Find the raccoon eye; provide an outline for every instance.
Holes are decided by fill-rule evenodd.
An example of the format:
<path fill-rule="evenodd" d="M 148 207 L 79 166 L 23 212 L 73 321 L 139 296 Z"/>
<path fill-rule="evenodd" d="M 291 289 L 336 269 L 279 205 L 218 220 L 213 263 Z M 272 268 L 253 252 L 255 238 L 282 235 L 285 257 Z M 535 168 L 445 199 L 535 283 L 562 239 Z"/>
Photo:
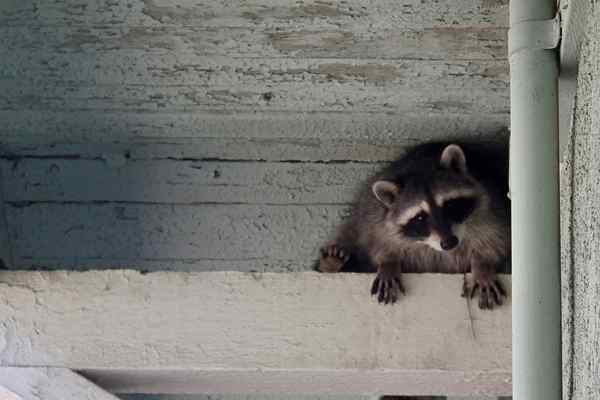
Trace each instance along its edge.
<path fill-rule="evenodd" d="M 477 202 L 475 198 L 457 198 L 446 201 L 443 205 L 443 212 L 445 217 L 454 222 L 462 222 L 468 218 L 476 208 Z"/>
<path fill-rule="evenodd" d="M 409 221 L 409 223 L 413 222 L 420 223 L 425 222 L 428 218 L 428 214 L 426 214 L 426 213 L 422 211 L 414 217 Z"/>
<path fill-rule="evenodd" d="M 407 224 L 403 226 L 402 230 L 405 235 L 409 237 L 423 237 L 429 235 L 429 229 L 428 222 L 429 216 L 425 212 L 421 212 L 411 219 Z"/>

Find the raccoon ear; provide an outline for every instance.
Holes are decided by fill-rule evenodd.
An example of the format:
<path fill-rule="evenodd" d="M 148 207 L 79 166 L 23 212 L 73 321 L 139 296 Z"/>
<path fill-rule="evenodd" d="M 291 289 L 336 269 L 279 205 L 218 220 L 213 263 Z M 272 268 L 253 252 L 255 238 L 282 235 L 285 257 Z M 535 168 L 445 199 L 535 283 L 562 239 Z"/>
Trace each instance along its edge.
<path fill-rule="evenodd" d="M 440 160 L 440 164 L 443 168 L 450 169 L 463 173 L 467 173 L 466 159 L 464 153 L 458 145 L 452 144 L 446 147 L 442 153 Z"/>
<path fill-rule="evenodd" d="M 391 208 L 398 196 L 400 192 L 398 185 L 392 182 L 388 181 L 376 181 L 372 186 L 372 191 L 376 198 L 384 205 L 388 208 Z"/>

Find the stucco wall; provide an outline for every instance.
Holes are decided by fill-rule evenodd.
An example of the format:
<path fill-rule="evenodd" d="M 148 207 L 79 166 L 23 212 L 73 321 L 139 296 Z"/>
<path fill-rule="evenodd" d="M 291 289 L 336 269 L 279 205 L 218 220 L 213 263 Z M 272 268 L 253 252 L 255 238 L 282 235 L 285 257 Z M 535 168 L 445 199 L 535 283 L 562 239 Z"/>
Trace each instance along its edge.
<path fill-rule="evenodd" d="M 564 400 L 574 400 L 600 398 L 600 382 L 598 372 L 600 368 L 600 277 L 600 196 L 600 93 L 600 11 L 596 5 L 592 5 L 582 49 L 578 76 L 575 111 L 569 146 L 562 166 L 561 187 L 561 205 L 563 285 L 563 322 Z"/>

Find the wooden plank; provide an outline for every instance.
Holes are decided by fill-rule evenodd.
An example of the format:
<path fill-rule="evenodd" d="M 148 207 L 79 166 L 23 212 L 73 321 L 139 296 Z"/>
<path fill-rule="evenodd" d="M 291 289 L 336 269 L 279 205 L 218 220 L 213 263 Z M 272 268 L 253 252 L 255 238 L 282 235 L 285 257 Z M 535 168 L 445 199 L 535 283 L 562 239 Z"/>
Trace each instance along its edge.
<path fill-rule="evenodd" d="M 201 25 L 191 26 L 138 26 L 134 25 L 84 26 L 75 26 L 71 23 L 62 26 L 24 27 L 0 27 L 0 33 L 5 39 L 3 48 L 9 58 L 11 53 L 26 50 L 37 50 L 44 56 L 57 52 L 69 52 L 71 56 L 75 55 L 91 57 L 85 52 L 94 51 L 100 56 L 108 50 L 125 50 L 130 53 L 149 55 L 153 53 L 166 54 L 176 51 L 181 55 L 185 54 L 242 58 L 254 57 L 269 58 L 339 58 L 392 60 L 397 59 L 430 60 L 467 60 L 473 62 L 489 60 L 506 60 L 507 48 L 507 28 L 492 26 L 460 26 L 441 23 L 430 27 L 401 24 L 385 28 L 377 21 L 376 26 L 348 24 L 340 26 L 330 24 L 313 26 L 302 22 L 298 25 L 282 27 L 231 28 L 223 27 L 207 28 Z"/>
<path fill-rule="evenodd" d="M 438 371 L 433 369 L 397 372 L 385 370 L 373 371 L 366 369 L 337 370 L 321 369 L 315 371 L 302 369 L 298 370 L 279 370 L 261 369 L 257 370 L 219 371 L 199 371 L 179 370 L 175 371 L 121 370 L 117 372 L 110 370 L 86 370 L 85 373 L 100 384 L 121 393 L 172 393 L 173 397 L 166 395 L 155 400 L 182 400 L 180 395 L 194 393 L 220 393 L 223 397 L 218 400 L 226 400 L 241 393 L 248 393 L 234 399 L 250 400 L 281 399 L 308 400 L 306 395 L 310 395 L 309 400 L 333 400 L 329 397 L 357 400 L 385 400 L 379 396 L 384 393 L 397 392 L 416 397 L 393 397 L 393 400 L 435 400 L 428 397 L 420 397 L 425 393 L 453 393 L 465 395 L 460 400 L 496 400 L 495 395 L 499 393 L 509 394 L 511 385 L 510 372 L 501 371 L 485 372 Z M 473 399 L 472 393 L 480 394 L 486 397 Z M 124 396 L 129 400 L 140 400 L 139 395 L 134 398 Z M 446 400 L 446 397 L 435 397 L 436 400 Z M 501 400 L 512 400 L 503 396 Z M 368 397 L 358 397 L 357 393 Z M 185 400 L 197 399 L 184 397 Z M 293 395 L 302 396 L 298 399 Z"/>
<path fill-rule="evenodd" d="M 118 400 L 118 398 L 110 394 L 79 375 L 67 369 L 61 368 L 46 368 L 42 367 L 28 368 L 21 368 L 0 366 L 0 399 L 7 400 Z M 4 397 L 2 387 L 6 388 L 7 392 L 12 393 L 13 397 Z"/>
<path fill-rule="evenodd" d="M 66 53 L 62 50 L 33 52 L 29 49 L 0 54 L 4 61 L 0 69 L 0 76 L 19 82 L 21 86 L 30 86 L 121 85 L 204 87 L 213 90 L 226 90 L 233 87 L 239 87 L 241 91 L 250 91 L 257 87 L 272 87 L 273 97 L 268 101 L 276 101 L 278 87 L 284 88 L 288 85 L 314 84 L 317 89 L 323 84 L 334 83 L 342 87 L 360 84 L 366 90 L 372 87 L 382 90 L 386 87 L 419 88 L 475 88 L 496 91 L 508 90 L 508 63 L 504 60 L 497 61 L 407 60 L 394 60 L 343 58 L 328 57 L 319 59 L 311 58 L 296 59 L 265 57 L 234 58 L 230 55 L 221 57 L 210 56 L 199 52 L 186 52 L 182 50 L 160 52 L 152 50 L 120 49 L 97 50 L 92 58 L 89 53 L 75 52 Z"/>
<path fill-rule="evenodd" d="M 474 26 L 479 27 L 508 26 L 508 2 L 504 0 L 463 0 L 459 1 L 445 0 L 421 3 L 413 0 L 396 1 L 392 0 L 305 1 L 300 4 L 277 0 L 253 0 L 241 4 L 228 2 L 224 0 L 128 0 L 117 3 L 102 0 L 91 4 L 84 1 L 77 2 L 57 1 L 33 5 L 33 1 L 5 2 L 0 3 L 0 25 L 14 27 L 26 25 L 31 27 L 72 25 L 86 27 L 114 25 L 145 26 L 173 26 L 220 28 L 225 27 L 280 30 L 293 27 L 314 30 L 326 27 L 355 25 L 357 30 L 371 28 L 378 23 L 383 30 L 401 26 L 408 30 L 436 26 Z"/>
<path fill-rule="evenodd" d="M 16 266 L 58 266 L 72 268 L 83 265 L 100 268 L 113 267 L 115 262 L 143 268 L 163 263 L 168 264 L 174 261 L 206 266 L 212 261 L 226 269 L 233 269 L 232 264 L 247 260 L 266 265 L 280 262 L 294 269 L 306 270 L 311 268 L 319 247 L 326 239 L 334 224 L 338 223 L 345 207 L 337 205 L 248 205 L 240 204 L 160 205 L 117 203 L 26 203 L 6 206 Z"/>
<path fill-rule="evenodd" d="M 178 394 L 151 394 L 129 393 L 119 393 L 120 400 L 339 400 L 340 396 L 323 395 L 317 394 L 305 395 L 301 394 L 297 395 L 281 394 L 271 395 L 267 395 L 259 393 L 249 394 L 242 394 L 238 393 L 234 394 L 190 394 L 186 395 Z M 343 395 L 343 400 L 380 400 L 380 397 L 376 395 L 356 395 Z"/>
<path fill-rule="evenodd" d="M 6 216 L 5 201 L 5 194 L 10 191 L 9 187 L 4 178 L 6 172 L 0 165 L 0 269 L 13 267 L 14 263 L 12 248 L 12 243 L 9 232 L 8 220 Z"/>
<path fill-rule="evenodd" d="M 407 295 L 393 306 L 381 306 L 368 294 L 372 275 L 302 273 L 298 274 L 190 273 L 155 273 L 143 275 L 132 271 L 83 272 L 7 272 L 0 274 L 0 314 L 8 316 L 0 327 L 0 336 L 3 340 L 0 364 L 16 366 L 44 365 L 76 369 L 105 386 L 108 390 L 170 393 L 210 392 L 315 393 L 480 394 L 509 395 L 511 366 L 510 297 L 505 305 L 490 312 L 472 308 L 474 339 L 465 300 L 459 296 L 463 280 L 462 275 L 417 274 L 404 276 Z M 502 280 L 510 289 L 510 278 L 503 276 Z"/>
<path fill-rule="evenodd" d="M 453 72 L 446 63 L 438 70 L 425 65 L 406 72 L 401 65 L 372 63 L 353 65 L 354 61 L 330 62 L 317 64 L 317 77 L 312 76 L 310 65 L 292 64 L 299 69 L 292 70 L 275 59 L 277 65 L 271 65 L 266 61 L 256 61 L 245 70 L 235 68 L 235 61 L 224 60 L 230 65 L 216 68 L 215 72 L 203 68 L 195 73 L 197 78 L 184 84 L 165 84 L 161 80 L 141 79 L 143 83 L 139 84 L 124 80 L 109 84 L 56 82 L 47 79 L 32 86 L 18 79 L 4 81 L 0 95 L 0 110 L 106 111 L 145 112 L 158 111 L 287 111 L 304 112 L 343 111 L 382 112 L 399 114 L 410 112 L 423 115 L 451 113 L 508 113 L 509 93 L 504 65 L 488 72 L 471 73 L 467 65 L 461 65 Z M 167 75 L 183 75 L 184 81 L 186 73 L 168 70 L 161 72 Z M 253 68 L 264 63 L 263 71 Z M 488 73 L 493 77 L 482 76 Z"/>
<path fill-rule="evenodd" d="M 343 163 L 347 162 L 370 163 L 384 162 L 393 160 L 408 146 L 437 137 L 424 135 L 419 139 L 401 137 L 388 139 L 382 136 L 371 141 L 336 138 L 332 139 L 314 137 L 296 138 L 277 137 L 267 138 L 164 138 L 152 138 L 123 140 L 123 143 L 89 142 L 85 143 L 69 140 L 65 143 L 53 143 L 54 136 L 37 137 L 29 143 L 18 137 L 12 137 L 0 145 L 0 158 L 11 163 L 11 168 L 23 161 L 39 159 L 74 160 L 103 160 L 110 166 L 120 167 L 127 164 L 130 160 L 146 161 L 167 160 L 197 162 L 221 161 L 226 162 L 288 162 Z M 479 135 L 465 135 L 477 139 Z"/>
<path fill-rule="evenodd" d="M 252 160 L 335 160 L 390 161 L 404 146 L 426 140 L 462 136 L 481 140 L 506 139 L 509 114 L 461 114 L 453 113 L 425 116 L 415 113 L 399 115 L 358 112 L 354 113 L 234 112 L 155 112 L 149 113 L 127 112 L 99 112 L 35 111 L 20 110 L 16 111 L 0 111 L 0 119 L 5 122 L 0 125 L 1 151 L 3 155 L 30 155 L 35 156 L 64 155 L 93 158 L 105 155 L 123 156 L 128 152 L 132 158 L 172 157 L 189 159 Z"/>
<path fill-rule="evenodd" d="M 340 163 L 294 163 L 182 161 L 178 160 L 127 160 L 121 165 L 111 165 L 111 160 L 33 159 L 24 159 L 19 161 L 0 161 L 0 166 L 5 172 L 5 197 L 8 202 L 82 202 L 102 201 L 187 204 L 194 203 L 308 204 L 349 204 L 358 185 L 378 168 L 381 164 Z"/>

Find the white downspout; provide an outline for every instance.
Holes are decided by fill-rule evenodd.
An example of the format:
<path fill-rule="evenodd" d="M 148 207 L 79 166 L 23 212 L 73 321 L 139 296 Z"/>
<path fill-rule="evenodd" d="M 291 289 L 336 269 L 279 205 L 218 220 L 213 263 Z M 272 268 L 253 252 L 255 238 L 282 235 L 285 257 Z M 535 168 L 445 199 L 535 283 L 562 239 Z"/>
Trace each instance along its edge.
<path fill-rule="evenodd" d="M 511 0 L 509 43 L 511 116 L 510 175 L 512 214 L 512 286 L 513 302 L 512 321 L 513 349 L 513 400 L 560 400 L 562 395 L 561 372 L 561 330 L 558 159 L 558 58 L 556 50 L 560 36 L 560 26 L 553 0 Z"/>

